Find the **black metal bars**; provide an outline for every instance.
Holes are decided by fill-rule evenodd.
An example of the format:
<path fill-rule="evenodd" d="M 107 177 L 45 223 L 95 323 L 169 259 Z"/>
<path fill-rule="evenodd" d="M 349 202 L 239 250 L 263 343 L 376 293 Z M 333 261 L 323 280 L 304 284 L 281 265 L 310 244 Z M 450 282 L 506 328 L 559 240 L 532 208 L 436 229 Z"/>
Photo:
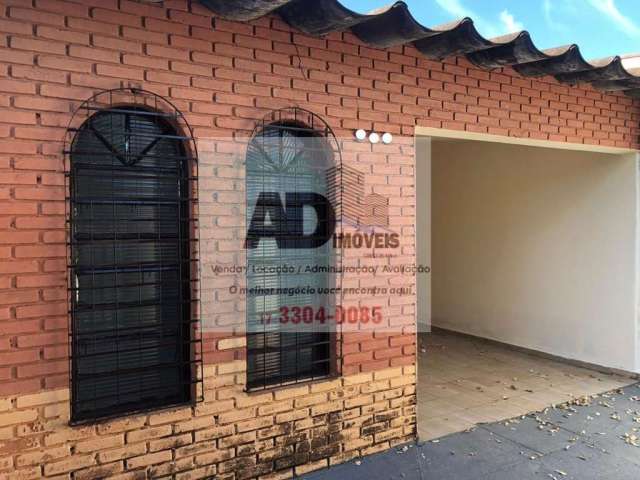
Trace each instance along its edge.
<path fill-rule="evenodd" d="M 84 103 L 75 114 L 74 128 L 70 128 L 67 148 L 69 283 L 72 422 L 77 423 L 154 408 L 187 403 L 202 398 L 202 337 L 198 313 L 197 169 L 196 150 L 189 127 L 180 113 L 170 103 L 154 94 L 132 89 L 105 91 Z"/>
<path fill-rule="evenodd" d="M 333 323 L 331 312 L 335 311 L 340 296 L 313 293 L 307 294 L 266 293 L 247 296 L 247 390 L 257 390 L 337 375 L 341 372 L 342 350 L 340 326 Z M 313 113 L 297 108 L 274 111 L 258 124 L 249 142 L 246 159 L 247 223 L 251 221 L 254 214 L 263 214 L 256 205 L 258 199 L 263 193 L 283 200 L 289 195 L 313 193 L 329 196 L 337 211 L 342 190 L 330 187 L 327 172 L 342 162 L 338 141 L 328 125 Z M 340 251 L 329 242 L 317 248 L 279 248 L 273 239 L 261 239 L 255 247 L 247 249 L 247 281 L 247 291 L 285 292 L 289 289 L 299 287 L 313 288 L 316 292 L 324 288 L 340 287 L 341 275 L 318 273 L 305 273 L 305 267 L 318 265 L 337 266 L 341 261 Z M 296 221 L 302 223 L 307 231 L 313 228 L 314 219 L 288 210 L 286 221 L 279 225 L 279 238 L 287 238 L 287 246 L 291 247 L 295 235 L 291 228 Z M 306 321 L 295 322 L 282 317 L 283 311 L 305 311 Z M 269 271 L 265 266 L 294 268 L 294 273 Z M 327 219 L 317 218 L 314 223 L 322 223 Z M 257 273 L 252 269 L 260 265 L 261 271 Z"/>

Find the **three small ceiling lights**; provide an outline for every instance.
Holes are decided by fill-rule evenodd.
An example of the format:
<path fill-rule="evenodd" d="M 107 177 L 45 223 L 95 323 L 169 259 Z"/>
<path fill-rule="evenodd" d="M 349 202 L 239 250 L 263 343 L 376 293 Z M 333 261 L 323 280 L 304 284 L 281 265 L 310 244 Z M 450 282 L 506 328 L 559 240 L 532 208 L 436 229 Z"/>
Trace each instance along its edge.
<path fill-rule="evenodd" d="M 364 141 L 368 138 L 369 142 L 373 144 L 377 144 L 381 141 L 385 144 L 389 144 L 393 142 L 393 137 L 391 133 L 387 132 L 381 135 L 373 131 L 368 134 L 366 130 L 362 129 L 358 129 L 355 133 L 355 138 L 360 142 Z"/>

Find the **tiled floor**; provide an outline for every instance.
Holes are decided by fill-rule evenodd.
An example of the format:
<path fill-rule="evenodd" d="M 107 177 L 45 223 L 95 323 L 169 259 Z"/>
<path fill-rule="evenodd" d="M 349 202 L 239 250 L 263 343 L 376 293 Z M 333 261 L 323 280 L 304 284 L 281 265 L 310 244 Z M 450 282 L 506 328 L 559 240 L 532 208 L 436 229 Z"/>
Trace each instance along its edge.
<path fill-rule="evenodd" d="M 479 423 L 489 423 L 541 410 L 552 404 L 559 404 L 578 397 L 600 393 L 633 383 L 634 379 L 616 375 L 609 375 L 529 354 L 478 339 L 441 332 L 421 335 L 419 341 L 418 380 L 418 432 L 420 440 L 428 440 L 468 429 Z"/>

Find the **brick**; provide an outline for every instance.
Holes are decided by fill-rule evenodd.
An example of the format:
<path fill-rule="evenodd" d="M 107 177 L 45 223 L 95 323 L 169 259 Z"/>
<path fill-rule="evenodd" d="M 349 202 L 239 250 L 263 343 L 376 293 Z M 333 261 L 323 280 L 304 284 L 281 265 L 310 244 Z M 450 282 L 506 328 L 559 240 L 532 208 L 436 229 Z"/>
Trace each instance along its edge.
<path fill-rule="evenodd" d="M 149 441 L 149 452 L 155 452 L 159 451 L 179 448 L 192 443 L 192 434 L 181 434 L 183 435 L 173 436 L 156 440 Z"/>
<path fill-rule="evenodd" d="M 256 411 L 255 408 L 247 408 L 245 409 L 236 409 L 230 412 L 221 413 L 218 418 L 219 423 L 222 425 L 230 423 L 233 423 L 250 418 L 254 416 Z"/>
<path fill-rule="evenodd" d="M 79 17 L 88 15 L 88 6 L 79 5 L 65 1 L 57 0 L 37 0 L 36 7 L 41 10 L 59 13 L 67 15 L 71 15 Z"/>
<path fill-rule="evenodd" d="M 4 427 L 10 425 L 15 425 L 32 421 L 36 420 L 38 417 L 38 411 L 32 408 L 31 410 L 13 411 L 9 413 L 0 414 L 0 427 Z"/>
<path fill-rule="evenodd" d="M 75 455 L 68 459 L 60 462 L 52 463 L 48 463 L 44 465 L 44 472 L 45 476 L 50 476 L 59 474 L 69 472 L 93 465 L 95 464 L 95 459 L 90 455 Z"/>
<path fill-rule="evenodd" d="M 190 58 L 189 51 L 185 50 L 155 45 L 149 44 L 151 45 L 147 45 L 146 50 L 147 55 L 155 56 L 163 58 L 178 60 L 188 61 Z"/>
<path fill-rule="evenodd" d="M 33 140 L 56 141 L 62 141 L 65 133 L 64 130 L 60 129 L 36 127 L 16 127 L 14 130 L 14 134 L 15 138 Z M 17 199 L 23 199 L 28 197 L 13 195 Z M 21 188 L 20 193 L 27 191 L 34 191 L 34 189 L 26 190 Z M 47 197 L 50 199 L 51 195 Z"/>
<path fill-rule="evenodd" d="M 73 45 L 69 47 L 69 54 L 71 57 L 75 57 L 93 60 L 101 62 L 105 62 L 120 63 L 120 53 L 93 47 Z"/>
<path fill-rule="evenodd" d="M 66 48 L 65 44 L 50 40 L 37 40 L 18 37 L 13 37 L 11 41 L 11 48 L 30 51 L 39 52 L 62 55 L 66 54 Z"/>
<path fill-rule="evenodd" d="M 209 91 L 190 88 L 182 89 L 184 88 L 171 88 L 171 96 L 175 98 L 181 99 L 196 100 L 204 102 L 212 102 L 213 94 Z"/>
<path fill-rule="evenodd" d="M 117 36 L 119 32 L 119 28 L 118 25 L 81 18 L 70 17 L 67 19 L 68 27 L 75 31 L 79 30 L 93 33 L 96 32 Z"/>
<path fill-rule="evenodd" d="M 32 480 L 41 478 L 41 470 L 40 466 L 35 466 L 37 467 L 33 467 L 16 470 L 9 474 L 3 475 L 3 479 L 10 480 Z"/>
<path fill-rule="evenodd" d="M 89 44 L 89 34 L 70 30 L 43 25 L 38 25 L 36 28 L 36 33 L 38 37 L 61 41 L 71 43 L 87 45 Z M 30 28 L 28 34 L 32 33 Z"/>
<path fill-rule="evenodd" d="M 17 377 L 22 378 L 33 377 L 37 376 L 46 377 L 45 381 L 53 382 L 55 374 L 66 374 L 69 368 L 68 361 L 61 360 L 59 361 L 41 361 L 37 363 L 23 366 L 18 366 L 17 371 Z M 63 385 L 66 384 L 63 380 Z"/>
<path fill-rule="evenodd" d="M 4 48 L 6 49 L 0 49 L 0 61 L 5 62 L 9 64 L 16 64 L 33 65 L 35 57 L 34 53 L 26 51 L 18 51 Z"/>
<path fill-rule="evenodd" d="M 209 29 L 213 28 L 212 27 L 212 20 L 211 16 L 207 15 L 195 15 L 190 13 L 184 12 L 177 10 L 170 10 L 170 16 L 171 20 L 182 23 L 192 26 L 197 26 Z"/>
<path fill-rule="evenodd" d="M 32 66 L 15 65 L 12 69 L 12 77 L 40 81 L 44 83 L 67 83 L 69 75 L 68 72 L 48 69 Z M 66 125 L 59 125 L 62 126 L 68 126 L 68 120 Z M 36 123 L 34 122 L 26 122 L 28 123 Z M 18 122 L 21 123 L 26 123 L 24 122 Z M 44 121 L 42 124 L 45 125 Z"/>
<path fill-rule="evenodd" d="M 40 465 L 58 459 L 70 456 L 70 450 L 69 446 L 61 446 L 63 447 L 47 448 L 48 449 L 23 454 L 16 457 L 16 467 L 23 467 L 35 465 Z"/>
<path fill-rule="evenodd" d="M 117 38 L 103 36 L 101 35 L 93 35 L 93 45 L 102 48 L 115 50 L 121 52 L 142 53 L 142 48 L 140 41 L 130 41 Z"/>
<path fill-rule="evenodd" d="M 118 25 L 125 25 L 133 27 L 138 27 L 142 26 L 142 19 L 140 16 L 98 8 L 92 9 L 92 18 L 96 21 L 104 23 L 110 23 Z"/>
<path fill-rule="evenodd" d="M 38 272 L 38 265 L 36 261 L 0 261 L 0 274 L 22 273 L 29 272 Z"/>
<path fill-rule="evenodd" d="M 126 65 L 130 65 L 149 68 L 154 69 L 166 70 L 169 68 L 169 64 L 168 60 L 159 58 L 154 58 L 146 56 L 130 54 L 124 54 L 122 62 Z M 185 84 L 189 84 L 188 79 L 187 78 Z"/>
<path fill-rule="evenodd" d="M 14 464 L 13 458 L 9 456 L 10 457 L 0 457 L 0 472 L 5 471 L 11 470 L 13 468 Z"/>
<path fill-rule="evenodd" d="M 55 390 L 29 395 L 19 396 L 16 403 L 16 408 L 25 408 L 38 406 L 52 403 L 68 401 L 69 399 L 69 390 Z"/>
<path fill-rule="evenodd" d="M 92 69 L 92 64 L 90 61 L 78 60 L 73 60 L 67 57 L 62 57 L 44 56 L 42 55 L 38 57 L 38 65 L 42 67 L 67 71 L 85 73 L 91 73 Z"/>
<path fill-rule="evenodd" d="M 65 256 L 67 248 L 63 245 L 31 245 L 29 246 L 19 246 L 15 247 L 15 258 L 28 258 L 61 257 Z"/>
<path fill-rule="evenodd" d="M 4 153 L 23 154 L 33 154 L 37 153 L 38 149 L 38 145 L 34 142 L 11 140 L 0 139 L 0 151 L 3 151 Z"/>
<path fill-rule="evenodd" d="M 164 44 L 168 43 L 168 35 L 164 33 L 153 32 L 148 29 L 144 28 L 134 28 L 125 26 L 122 27 L 123 37 L 132 40 L 137 40 L 149 43 Z"/>
<path fill-rule="evenodd" d="M 19 8 L 11 7 L 10 10 L 10 17 L 13 19 L 18 19 L 32 22 L 40 24 L 47 24 L 59 26 L 64 26 L 64 16 L 58 14 L 50 13 L 34 9 Z"/>
<path fill-rule="evenodd" d="M 56 418 L 60 417 L 67 420 L 70 418 L 70 410 L 68 402 L 61 403 L 52 405 L 48 405 L 44 407 L 44 415 L 46 419 Z"/>
<path fill-rule="evenodd" d="M 195 433 L 195 441 L 198 442 L 213 440 L 219 438 L 225 437 L 231 435 L 235 432 L 235 427 L 232 425 L 228 425 L 224 426 L 218 426 L 204 430 L 200 430 Z"/>
<path fill-rule="evenodd" d="M 43 348 L 44 354 L 44 358 L 48 360 L 51 359 L 67 358 L 69 353 L 68 345 L 56 345 L 52 346 L 46 346 Z"/>
<path fill-rule="evenodd" d="M 132 458 L 126 460 L 126 469 L 134 469 L 138 468 L 170 461 L 172 460 L 172 455 L 170 451 L 164 451 L 137 457 Z"/>
<path fill-rule="evenodd" d="M 78 442 L 75 446 L 75 452 L 82 453 L 97 452 L 111 448 L 124 446 L 125 437 L 121 434 L 112 436 L 100 437 L 94 439 Z"/>
<path fill-rule="evenodd" d="M 123 418 L 99 424 L 97 428 L 99 434 L 102 435 L 112 434 L 140 429 L 142 427 L 146 424 L 146 417 L 140 416 L 132 416 Z"/>
<path fill-rule="evenodd" d="M 14 106 L 18 108 L 24 108 L 30 110 L 45 111 L 70 112 L 70 106 L 68 102 L 63 100 L 40 98 L 42 97 L 18 97 L 14 99 Z"/>
<path fill-rule="evenodd" d="M 36 94 L 35 85 L 31 82 L 17 80 L 3 79 L 0 85 L 0 91 L 5 92 L 17 93 L 28 94 Z"/>
<path fill-rule="evenodd" d="M 28 393 L 38 391 L 41 387 L 41 383 L 39 379 L 23 379 L 21 380 L 13 380 L 9 382 L 0 383 L 0 395 L 5 396 Z"/>
<path fill-rule="evenodd" d="M 171 85 L 177 85 L 188 86 L 190 83 L 188 76 L 166 72 L 154 72 L 150 71 L 145 73 L 147 81 L 163 83 Z"/>
<path fill-rule="evenodd" d="M 98 64 L 96 67 L 96 72 L 98 75 L 102 75 L 110 77 L 114 77 L 123 79 L 143 80 L 144 76 L 144 72 L 139 69 L 130 68 L 126 67 L 111 65 Z"/>
<path fill-rule="evenodd" d="M 300 466 L 296 466 L 294 470 L 296 475 L 302 475 L 324 468 L 328 466 L 328 459 L 323 459 L 314 462 L 310 462 Z"/>
<path fill-rule="evenodd" d="M 302 408 L 327 402 L 327 393 L 320 393 L 313 395 L 307 395 L 295 398 L 294 403 L 295 408 Z"/>
<path fill-rule="evenodd" d="M 11 304 L 15 304 L 35 302 L 38 300 L 38 293 L 33 291 L 26 290 L 8 289 L 8 290 L 0 292 L 0 304 L 4 305 Z"/>
<path fill-rule="evenodd" d="M 12 122 L 14 124 L 25 124 L 36 125 L 36 113 L 32 112 L 16 111 L 7 111 L 7 114 L 11 116 Z M 0 174 L 0 180 L 2 177 Z M 14 69 L 15 72 L 15 66 Z"/>
<path fill-rule="evenodd" d="M 124 466 L 122 462 L 116 462 L 107 465 L 103 465 L 81 469 L 73 472 L 73 476 L 74 480 L 91 480 L 99 478 L 113 478 L 117 474 L 124 471 Z"/>
<path fill-rule="evenodd" d="M 197 65 L 192 63 L 188 63 L 176 61 L 170 61 L 170 67 L 172 71 L 188 74 L 197 75 L 208 77 L 212 75 L 212 69 L 210 66 L 202 65 Z"/>
<path fill-rule="evenodd" d="M 213 418 L 207 417 L 201 418 L 195 418 L 181 422 L 177 423 L 174 427 L 174 432 L 179 433 L 193 431 L 203 429 L 211 426 L 215 421 Z"/>
<path fill-rule="evenodd" d="M 198 63 L 216 66 L 223 67 L 233 67 L 233 60 L 227 57 L 223 57 L 218 55 L 206 53 L 204 52 L 195 51 L 191 53 L 191 57 L 193 61 Z"/>
<path fill-rule="evenodd" d="M 38 305 L 18 307 L 16 310 L 16 316 L 18 319 L 48 316 L 66 315 L 67 311 L 67 307 L 66 302 L 59 302 L 55 303 L 51 303 Z M 36 342 L 36 339 L 32 340 Z"/>
<path fill-rule="evenodd" d="M 32 32 L 33 27 L 29 22 L 19 21 L 12 21 L 8 19 L 0 18 L 0 31 L 7 33 L 13 33 L 17 34 L 30 35 Z"/>
<path fill-rule="evenodd" d="M 29 216 L 21 217 L 16 218 L 15 224 L 18 229 L 49 229 L 64 228 L 64 217 L 48 216 L 35 217 Z"/>
<path fill-rule="evenodd" d="M 218 341 L 218 349 L 221 350 L 241 348 L 246 346 L 246 337 L 238 337 L 234 338 L 224 339 Z"/>
<path fill-rule="evenodd" d="M 51 333 L 32 335 L 20 335 L 18 338 L 18 348 L 24 348 L 45 346 L 65 343 L 67 335 L 66 332 L 54 332 L 56 333 Z M 28 307 L 19 307 L 23 309 Z"/>
<path fill-rule="evenodd" d="M 182 35 L 188 35 L 189 27 L 185 25 L 174 22 L 151 18 L 147 18 L 145 21 L 145 26 L 147 30 Z"/>
<path fill-rule="evenodd" d="M 142 455 L 147 451 L 146 443 L 137 443 L 139 444 L 128 445 L 122 448 L 112 449 L 101 452 L 99 452 L 97 456 L 100 463 L 108 463 L 126 459 Z"/>
<path fill-rule="evenodd" d="M 167 436 L 172 434 L 172 428 L 169 424 L 164 426 L 157 427 L 151 428 L 147 428 L 140 430 L 135 430 L 127 433 L 126 439 L 127 443 L 133 443 Z"/>
<path fill-rule="evenodd" d="M 63 429 L 47 434 L 44 439 L 44 443 L 46 446 L 50 446 L 62 444 L 77 440 L 85 439 L 95 435 L 95 429 L 90 426 L 85 427 L 76 427 L 72 429 L 69 428 Z"/>
<path fill-rule="evenodd" d="M 191 418 L 191 411 L 186 408 L 178 410 L 172 411 L 155 414 L 149 416 L 148 422 L 151 426 L 164 424 L 167 423 L 174 423 L 189 419 Z"/>

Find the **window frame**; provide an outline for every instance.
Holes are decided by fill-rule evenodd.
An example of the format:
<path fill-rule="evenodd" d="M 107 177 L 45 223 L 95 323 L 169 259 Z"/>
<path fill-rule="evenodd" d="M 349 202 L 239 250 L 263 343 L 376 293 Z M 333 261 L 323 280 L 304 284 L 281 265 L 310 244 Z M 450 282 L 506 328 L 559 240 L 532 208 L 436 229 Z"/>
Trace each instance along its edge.
<path fill-rule="evenodd" d="M 328 174 L 329 170 L 333 170 L 333 179 L 337 181 L 332 193 L 328 192 L 329 188 L 327 184 L 327 195 L 332 201 L 336 209 L 336 227 L 335 234 L 340 235 L 342 231 L 342 209 L 341 205 L 342 197 L 341 175 L 342 169 L 342 153 L 338 142 L 332 129 L 322 118 L 310 111 L 297 107 L 291 107 L 273 111 L 257 123 L 249 139 L 249 144 L 263 132 L 270 128 L 298 129 L 308 136 L 316 137 L 325 139 L 328 147 L 328 152 L 332 152 L 332 159 L 331 168 L 324 172 Z M 249 393 L 273 390 L 285 387 L 332 379 L 342 375 L 342 343 L 343 339 L 341 325 L 335 325 L 335 329 L 328 332 L 328 370 L 326 374 L 294 376 L 294 378 L 282 380 L 282 363 L 280 363 L 280 375 L 269 378 L 265 375 L 261 384 L 252 385 L 250 381 L 251 374 L 250 369 L 250 336 L 255 334 L 250 333 L 249 324 L 250 309 L 249 304 L 249 294 L 246 298 L 247 347 L 245 392 Z M 249 228 L 250 216 L 248 181 L 250 172 L 247 159 L 245 166 L 246 170 L 245 181 L 245 189 L 247 228 Z M 333 247 L 334 266 L 340 265 L 342 261 L 342 249 Z M 246 257 L 247 287 L 249 287 L 248 273 L 250 268 L 249 250 L 246 248 Z M 331 277 L 338 287 L 341 286 L 342 274 Z M 339 302 L 340 294 L 334 300 Z M 247 149 L 247 158 L 250 153 Z"/>
<path fill-rule="evenodd" d="M 194 404 L 203 400 L 203 350 L 199 306 L 200 277 L 198 260 L 199 246 L 198 229 L 197 166 L 197 150 L 191 128 L 180 111 L 169 101 L 153 93 L 133 88 L 103 91 L 84 101 L 74 114 L 67 130 L 64 152 L 65 158 L 66 216 L 69 323 L 69 349 L 70 425 L 84 424 L 179 406 Z M 175 214 L 180 230 L 174 243 L 177 274 L 173 284 L 178 290 L 177 304 L 169 303 L 169 307 L 180 309 L 175 321 L 176 339 L 173 361 L 152 364 L 162 379 L 162 368 L 174 368 L 182 382 L 172 384 L 177 392 L 184 390 L 177 401 L 169 401 L 167 397 L 162 397 L 162 389 L 156 384 L 153 390 L 157 401 L 150 403 L 148 397 L 142 405 L 134 400 L 127 402 L 119 400 L 111 408 L 94 408 L 92 412 L 80 411 L 78 362 L 83 359 L 78 346 L 78 320 L 76 308 L 81 288 L 76 274 L 75 229 L 77 224 L 75 187 L 77 167 L 72 158 L 74 154 L 74 141 L 95 115 L 137 115 L 152 118 L 165 128 L 159 136 L 163 142 L 167 137 L 177 149 L 175 178 L 179 179 L 176 194 L 177 209 Z M 122 373 L 117 367 L 104 376 L 117 384 Z M 166 280 L 163 273 L 155 273 L 155 288 L 163 289 Z M 116 292 L 132 287 L 116 282 L 111 289 Z M 155 332 L 172 324 L 160 323 L 150 329 Z M 162 237 L 158 229 L 158 240 L 150 240 L 152 252 Z M 159 213 L 149 219 L 156 224 L 163 221 Z M 159 356 L 167 353 L 160 342 L 156 348 Z M 118 229 L 113 229 L 113 243 L 118 242 Z M 137 288 L 141 292 L 146 281 L 140 280 Z M 147 328 L 138 321 L 137 328 L 139 332 Z M 120 267 L 114 257 L 115 276 Z M 112 336 L 115 345 L 119 344 L 121 337 Z M 91 229 L 89 245 L 93 241 L 95 230 Z M 120 354 L 117 346 L 114 352 L 118 363 Z M 134 182 L 137 177 L 131 172 L 126 172 Z M 136 395 L 143 395 L 145 391 L 141 386 Z M 142 280 L 145 269 L 138 267 Z M 136 161 L 150 157 L 148 152 Z M 152 180 L 160 177 L 147 173 Z M 157 308 L 164 308 L 161 304 L 156 302 Z M 119 295 L 115 295 L 117 307 Z M 161 330 L 160 339 L 165 335 Z"/>

